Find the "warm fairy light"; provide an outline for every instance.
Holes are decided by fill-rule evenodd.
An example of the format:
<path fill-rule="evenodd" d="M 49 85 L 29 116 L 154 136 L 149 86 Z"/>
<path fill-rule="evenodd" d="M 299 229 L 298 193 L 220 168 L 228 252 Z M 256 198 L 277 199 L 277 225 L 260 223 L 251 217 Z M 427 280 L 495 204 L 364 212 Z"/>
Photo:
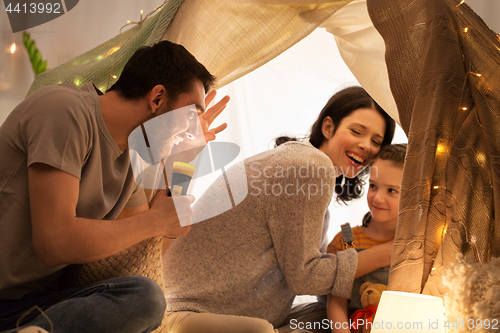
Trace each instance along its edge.
<path fill-rule="evenodd" d="M 16 50 L 16 44 L 14 43 L 13 42 L 10 48 L 10 53 L 13 54 Z"/>
<path fill-rule="evenodd" d="M 143 18 L 143 14 L 144 12 L 145 11 L 141 10 L 140 15 L 140 19 L 138 22 L 134 22 L 130 20 L 128 20 L 126 25 L 120 28 L 119 32 L 121 33 L 123 29 L 124 28 L 129 25 L 133 24 L 138 25 L 142 23 L 142 22 L 146 20 L 155 13 L 161 11 L 162 7 L 166 6 L 167 0 L 165 0 L 162 5 L 161 5 L 152 11 Z"/>
<path fill-rule="evenodd" d="M 112 75 L 113 80 L 114 79 L 117 79 L 117 76 L 116 75 Z"/>
<path fill-rule="evenodd" d="M 447 225 L 445 224 L 439 228 L 437 234 L 437 241 L 442 244 L 444 236 L 446 235 L 447 229 Z"/>
<path fill-rule="evenodd" d="M 469 109 L 467 107 L 463 107 L 461 108 L 463 111 L 467 111 Z"/>
<path fill-rule="evenodd" d="M 436 267 L 434 267 L 433 266 L 432 271 L 436 270 Z"/>
<path fill-rule="evenodd" d="M 434 186 L 433 189 L 438 189 L 440 187 L 438 186 Z"/>
<path fill-rule="evenodd" d="M 74 80 L 74 85 L 78 87 L 82 84 L 81 83 L 80 79 L 76 78 Z"/>
<path fill-rule="evenodd" d="M 476 159 L 481 166 L 484 166 L 486 163 L 486 157 L 484 153 L 480 152 L 479 151 L 476 155 Z"/>
<path fill-rule="evenodd" d="M 465 27 L 464 30 L 465 33 L 469 32 L 468 31 L 468 27 Z"/>
<path fill-rule="evenodd" d="M 120 49 L 122 47 L 120 46 L 116 47 L 114 47 L 109 50 L 106 54 L 105 57 L 106 57 L 114 53 Z"/>
<path fill-rule="evenodd" d="M 461 5 L 466 1 L 464 0 L 463 0 L 457 5 L 455 6 L 458 7 Z"/>
<path fill-rule="evenodd" d="M 445 153 L 447 151 L 447 147 L 446 146 L 442 144 L 438 144 L 437 147 L 437 153 Z"/>
<path fill-rule="evenodd" d="M 472 73 L 470 74 L 477 76 L 478 77 L 480 77 L 483 76 L 479 73 L 470 72 Z"/>

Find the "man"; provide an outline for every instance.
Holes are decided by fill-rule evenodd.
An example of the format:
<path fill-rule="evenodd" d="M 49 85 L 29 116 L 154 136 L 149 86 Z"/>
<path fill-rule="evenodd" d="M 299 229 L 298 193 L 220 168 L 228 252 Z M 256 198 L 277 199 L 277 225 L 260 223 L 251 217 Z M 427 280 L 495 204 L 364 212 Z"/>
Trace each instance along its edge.
<path fill-rule="evenodd" d="M 173 238 L 187 234 L 189 227 L 180 227 L 179 219 L 190 220 L 192 212 L 190 205 L 195 199 L 191 196 L 176 198 L 175 208 L 171 197 L 164 191 L 159 191 L 149 207 L 142 189 L 137 187 L 131 170 L 127 147 L 129 134 L 144 122 L 175 109 L 194 104 L 200 116 L 206 140 L 213 140 L 216 134 L 225 128 L 225 124 L 209 131 L 208 126 L 224 108 L 228 97 L 203 114 L 204 107 L 216 94 L 210 94 L 205 102 L 205 94 L 215 79 L 183 46 L 164 41 L 153 46 L 139 49 L 127 63 L 118 81 L 104 95 L 90 82 L 80 89 L 64 85 L 41 87 L 15 108 L 0 128 L 0 154 L 3 158 L 0 171 L 0 331 L 16 328 L 16 320 L 36 304 L 54 324 L 55 332 L 150 332 L 160 325 L 165 307 L 165 299 L 159 286 L 152 280 L 142 277 L 118 278 L 71 290 L 60 290 L 59 281 L 65 265 L 92 262 L 112 255 L 150 237 L 161 236 Z M 49 323 L 38 313 L 32 313 L 23 322 L 49 329 Z"/>

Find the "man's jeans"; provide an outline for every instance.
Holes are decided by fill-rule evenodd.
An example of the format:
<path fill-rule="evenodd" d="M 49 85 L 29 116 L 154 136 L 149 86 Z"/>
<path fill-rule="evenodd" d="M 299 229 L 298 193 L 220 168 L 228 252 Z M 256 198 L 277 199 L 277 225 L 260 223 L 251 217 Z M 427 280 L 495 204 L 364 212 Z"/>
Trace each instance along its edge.
<path fill-rule="evenodd" d="M 155 281 L 144 277 L 122 277 L 102 281 L 91 285 L 55 292 L 45 292 L 28 296 L 18 300 L 0 300 L 0 331 L 15 329 L 17 320 L 27 311 L 36 305 L 42 309 L 54 325 L 53 333 L 69 332 L 74 333 L 96 333 L 101 332 L 109 333 L 120 332 L 135 333 L 150 332 L 158 327 L 161 323 L 166 306 L 165 298 L 161 289 Z M 24 319 L 20 326 L 39 326 L 50 332 L 50 326 L 45 317 L 35 309 Z"/>

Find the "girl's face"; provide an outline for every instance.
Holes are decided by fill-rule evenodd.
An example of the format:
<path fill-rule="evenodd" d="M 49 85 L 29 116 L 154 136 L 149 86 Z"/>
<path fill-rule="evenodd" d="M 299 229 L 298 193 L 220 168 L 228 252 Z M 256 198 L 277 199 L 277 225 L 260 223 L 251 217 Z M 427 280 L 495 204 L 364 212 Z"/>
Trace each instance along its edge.
<path fill-rule="evenodd" d="M 398 212 L 402 174 L 403 170 L 402 167 L 394 165 L 393 162 L 384 160 L 377 159 L 373 164 L 370 170 L 369 190 L 367 196 L 368 205 L 372 215 L 373 221 L 380 223 L 390 223 L 397 224 Z"/>
<path fill-rule="evenodd" d="M 330 117 L 325 118 L 322 125 L 322 132 L 326 139 L 319 148 L 323 152 L 328 155 L 337 171 L 348 178 L 352 178 L 365 168 L 373 157 L 379 152 L 384 136 L 386 125 L 384 118 L 375 110 L 367 108 L 361 108 L 354 111 L 340 122 L 334 134 L 334 125 Z"/>

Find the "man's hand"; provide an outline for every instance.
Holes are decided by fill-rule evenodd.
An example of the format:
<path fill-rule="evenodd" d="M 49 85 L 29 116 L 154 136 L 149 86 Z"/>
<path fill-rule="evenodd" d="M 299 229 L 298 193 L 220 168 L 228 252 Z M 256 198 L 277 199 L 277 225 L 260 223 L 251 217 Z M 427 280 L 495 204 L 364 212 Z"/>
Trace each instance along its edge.
<path fill-rule="evenodd" d="M 161 229 L 161 235 L 170 238 L 175 238 L 183 236 L 188 233 L 192 220 L 193 210 L 191 206 L 195 199 L 193 195 L 177 196 L 175 197 L 167 196 L 167 190 L 159 190 L 156 194 L 150 204 L 151 208 L 148 212 L 148 217 L 157 223 Z M 180 225 L 181 221 L 185 226 L 183 227 Z"/>
<path fill-rule="evenodd" d="M 165 191 L 161 191 L 155 198 L 152 209 L 145 211 L 148 207 L 144 205 L 137 209 L 145 212 L 134 214 L 122 214 L 123 219 L 115 220 L 99 220 L 76 217 L 76 210 L 80 188 L 80 182 L 78 178 L 63 171 L 44 164 L 36 163 L 28 168 L 29 191 L 32 226 L 33 249 L 42 263 L 48 266 L 62 264 L 82 264 L 105 258 L 115 254 L 147 238 L 163 235 L 169 237 L 176 237 L 184 235 L 188 232 L 189 227 L 180 227 L 179 220 L 191 221 L 192 210 L 190 205 L 195 199 L 191 196 L 168 198 Z M 177 207 L 178 218 L 175 207 Z"/>
<path fill-rule="evenodd" d="M 198 117 L 204 136 L 199 135 L 195 140 L 185 140 L 178 145 L 173 145 L 170 155 L 165 159 L 165 164 L 167 175 L 171 175 L 173 162 L 178 161 L 188 163 L 194 160 L 199 153 L 203 150 L 207 142 L 215 140 L 217 134 L 223 131 L 228 125 L 225 123 L 215 128 L 209 129 L 212 123 L 225 108 L 230 99 L 229 96 L 226 96 L 217 103 L 211 107 Z M 205 98 L 205 105 L 208 105 L 212 102 L 216 95 L 216 91 L 212 90 Z"/>
<path fill-rule="evenodd" d="M 209 128 L 212 123 L 225 108 L 230 99 L 227 95 L 217 103 L 211 107 L 199 117 L 200 122 L 204 133 L 206 142 L 211 141 L 215 139 L 217 134 L 227 128 L 227 122 L 215 128 L 211 129 Z M 205 105 L 208 106 L 214 99 L 217 93 L 215 89 L 206 95 L 205 101 Z"/>

